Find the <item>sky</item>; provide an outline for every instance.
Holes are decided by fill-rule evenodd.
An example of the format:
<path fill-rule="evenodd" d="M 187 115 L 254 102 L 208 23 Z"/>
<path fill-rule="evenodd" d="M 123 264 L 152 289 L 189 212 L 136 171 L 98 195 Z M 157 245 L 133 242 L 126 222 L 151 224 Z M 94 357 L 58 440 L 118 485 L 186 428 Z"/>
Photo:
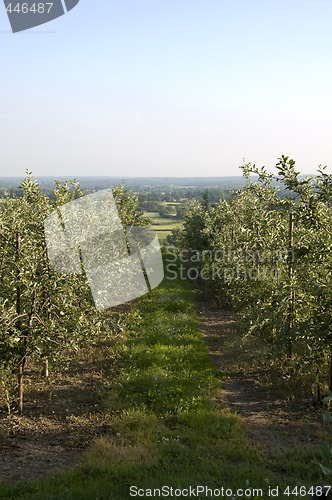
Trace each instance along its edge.
<path fill-rule="evenodd" d="M 216 176 L 241 175 L 239 167 L 245 161 L 272 169 L 282 154 L 291 156 L 301 173 L 315 173 L 319 164 L 328 165 L 327 173 L 332 171 L 332 2 L 327 0 L 168 0 L 80 0 L 79 4 L 64 16 L 36 28 L 19 33 L 12 34 L 4 5 L 0 5 L 0 176 L 23 176 L 28 168 L 36 175 L 67 176 Z"/>

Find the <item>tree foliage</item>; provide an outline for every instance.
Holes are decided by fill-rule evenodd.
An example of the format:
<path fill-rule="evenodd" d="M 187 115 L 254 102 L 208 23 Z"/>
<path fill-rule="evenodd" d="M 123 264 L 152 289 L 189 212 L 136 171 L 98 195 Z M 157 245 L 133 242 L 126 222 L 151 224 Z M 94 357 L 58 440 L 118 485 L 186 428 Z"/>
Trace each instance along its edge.
<path fill-rule="evenodd" d="M 271 354 L 275 357 L 290 356 L 295 347 L 301 354 L 301 363 L 319 364 L 331 355 L 332 341 L 332 265 L 331 252 L 332 244 L 331 213 L 332 176 L 326 173 L 326 167 L 320 167 L 316 175 L 302 178 L 295 168 L 295 161 L 283 155 L 277 165 L 277 174 L 272 174 L 265 169 L 246 163 L 241 167 L 246 181 L 246 186 L 234 194 L 233 198 L 207 207 L 207 199 L 191 202 L 185 216 L 184 229 L 177 239 L 181 246 L 197 256 L 190 264 L 197 267 L 206 284 L 220 302 L 226 302 L 242 312 L 245 322 L 250 325 L 250 333 L 261 336 L 270 346 Z M 288 196 L 279 198 L 275 180 Z"/>
<path fill-rule="evenodd" d="M 48 258 L 44 233 L 44 220 L 52 211 L 84 194 L 76 180 L 63 182 L 57 181 L 51 197 L 44 195 L 39 188 L 38 182 L 34 180 L 30 171 L 20 187 L 22 194 L 19 198 L 6 195 L 0 202 L 0 315 L 1 321 L 0 344 L 0 371 L 4 374 L 9 371 L 19 371 L 20 407 L 22 411 L 22 381 L 25 363 L 29 357 L 51 360 L 53 362 L 65 361 L 68 357 L 69 352 L 75 352 L 80 346 L 96 340 L 104 323 L 104 316 L 96 310 L 85 275 L 68 274 L 64 275 L 52 270 Z M 114 187 L 113 193 L 123 225 L 139 225 L 146 224 L 142 214 L 138 209 L 137 198 L 122 185 Z"/>

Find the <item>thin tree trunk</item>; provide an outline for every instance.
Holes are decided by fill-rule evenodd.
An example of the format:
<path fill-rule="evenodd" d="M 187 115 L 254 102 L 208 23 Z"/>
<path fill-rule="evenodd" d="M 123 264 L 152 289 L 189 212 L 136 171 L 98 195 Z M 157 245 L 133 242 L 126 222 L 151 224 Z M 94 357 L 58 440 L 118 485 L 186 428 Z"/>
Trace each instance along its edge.
<path fill-rule="evenodd" d="M 257 276 L 257 280 L 259 280 L 260 267 L 259 260 L 260 256 L 260 252 L 258 248 L 257 247 L 256 254 L 256 264 Z M 256 234 L 258 240 L 259 234 L 259 226 L 257 223 L 256 228 Z M 258 247 L 258 245 L 255 246 Z"/>
<path fill-rule="evenodd" d="M 289 217 L 289 256 L 288 254 L 289 262 L 288 272 L 289 278 L 290 283 L 294 274 L 293 263 L 293 251 L 294 243 L 293 239 L 294 223 L 294 214 L 290 212 Z M 291 286 L 290 295 L 289 319 L 289 328 L 291 332 L 294 326 L 294 321 L 295 299 L 295 292 L 293 286 Z M 289 350 L 288 355 L 291 356 L 292 354 L 292 340 L 290 337 L 288 346 Z"/>
<path fill-rule="evenodd" d="M 47 358 L 46 358 L 44 362 L 43 372 L 43 376 L 47 378 L 49 377 L 49 362 Z"/>
<path fill-rule="evenodd" d="M 278 264 L 279 253 L 277 249 L 275 252 L 275 259 L 274 276 L 276 285 L 278 285 L 279 281 L 279 277 Z"/>
<path fill-rule="evenodd" d="M 24 354 L 23 354 L 20 361 L 18 369 L 18 396 L 19 414 L 22 415 L 23 411 L 23 387 L 24 365 Z M 17 316 L 20 316 L 21 312 L 21 288 L 19 282 L 19 266 L 17 272 L 18 283 L 16 289 L 16 308 Z M 20 235 L 21 234 L 17 233 L 16 238 L 16 252 L 17 262 L 18 264 L 20 253 Z M 21 333 L 22 326 L 20 317 L 17 321 L 17 328 Z"/>
<path fill-rule="evenodd" d="M 43 308 L 46 308 L 47 312 L 47 318 L 48 322 L 50 321 L 51 317 L 50 308 L 50 304 L 51 302 L 49 292 L 47 288 L 48 287 L 44 287 L 43 293 L 44 297 L 44 301 Z M 44 367 L 43 365 L 42 375 L 46 378 L 50 377 L 49 376 L 49 361 L 47 357 L 44 361 Z M 46 266 L 48 273 L 49 276 L 50 274 L 50 270 L 47 257 L 47 249 L 45 248 L 43 256 L 45 268 Z"/>
<path fill-rule="evenodd" d="M 331 347 L 330 356 L 330 365 L 329 382 L 329 389 L 332 393 L 332 349 Z"/>
<path fill-rule="evenodd" d="M 23 387 L 24 367 L 24 362 L 22 361 L 19 366 L 18 379 L 18 388 L 19 408 L 19 414 L 22 415 L 23 411 Z"/>

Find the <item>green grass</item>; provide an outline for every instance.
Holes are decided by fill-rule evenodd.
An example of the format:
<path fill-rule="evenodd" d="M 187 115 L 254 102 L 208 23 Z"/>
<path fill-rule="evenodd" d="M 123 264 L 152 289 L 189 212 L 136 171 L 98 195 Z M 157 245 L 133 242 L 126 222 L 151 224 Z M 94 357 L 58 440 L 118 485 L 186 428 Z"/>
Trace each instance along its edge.
<path fill-rule="evenodd" d="M 151 219 L 160 218 L 160 216 L 159 212 L 147 212 L 147 211 L 143 213 L 144 217 Z"/>
<path fill-rule="evenodd" d="M 288 485 L 304 484 L 308 485 L 317 481 L 317 468 L 312 466 L 313 454 L 295 450 L 273 457 L 267 457 L 247 439 L 246 430 L 239 417 L 226 409 L 216 408 L 211 401 L 211 396 L 219 388 L 220 376 L 212 366 L 197 321 L 193 293 L 188 282 L 165 280 L 161 286 L 140 300 L 136 324 L 131 324 L 117 346 L 117 362 L 102 409 L 109 417 L 110 433 L 99 439 L 86 451 L 80 464 L 69 471 L 56 474 L 51 478 L 13 486 L 0 482 L 0 498 L 8 500 L 125 500 L 130 498 L 129 489 L 132 484 L 142 488 L 161 488 L 166 485 L 176 488 L 203 485 L 213 488 L 244 488 L 248 485 L 255 488 L 264 488 L 266 498 L 268 486 L 284 488 Z M 279 498 L 289 498 L 279 494 Z"/>
<path fill-rule="evenodd" d="M 150 219 L 152 223 L 152 227 L 155 228 L 155 226 L 164 226 L 171 225 L 174 227 L 178 225 L 183 223 L 183 221 L 175 217 L 161 217 L 159 213 L 157 212 L 145 212 L 143 216 Z"/>
<path fill-rule="evenodd" d="M 182 224 L 180 223 L 171 223 L 173 224 L 157 225 L 153 225 L 152 228 L 156 230 L 159 234 L 160 233 L 167 231 L 170 232 L 174 229 L 177 228 L 182 227 Z"/>
<path fill-rule="evenodd" d="M 163 230 L 161 231 L 157 231 L 158 238 L 161 244 L 165 244 L 167 236 L 171 235 L 173 233 L 169 230 Z"/>
<path fill-rule="evenodd" d="M 157 218 L 153 223 L 153 227 L 160 226 L 167 226 L 171 225 L 174 227 L 177 225 L 182 223 L 182 220 L 181 223 L 178 219 L 172 218 Z"/>
<path fill-rule="evenodd" d="M 164 243 L 168 235 L 172 235 L 172 230 L 178 227 L 182 227 L 183 221 L 175 218 L 169 217 L 168 218 L 160 217 L 160 214 L 157 212 L 144 212 L 144 216 L 150 219 L 152 224 L 151 228 L 157 231 L 158 237 L 161 243 Z"/>

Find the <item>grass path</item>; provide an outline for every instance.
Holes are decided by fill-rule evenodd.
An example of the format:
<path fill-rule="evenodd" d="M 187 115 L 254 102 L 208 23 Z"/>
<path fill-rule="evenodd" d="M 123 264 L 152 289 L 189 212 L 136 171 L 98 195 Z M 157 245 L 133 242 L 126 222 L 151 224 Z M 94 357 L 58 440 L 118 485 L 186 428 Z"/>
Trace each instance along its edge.
<path fill-rule="evenodd" d="M 220 372 L 213 367 L 198 322 L 191 285 L 184 281 L 173 281 L 165 279 L 162 285 L 141 300 L 138 306 L 135 323 L 129 327 L 118 343 L 116 352 L 111 354 L 114 360 L 113 378 L 108 381 L 107 394 L 104 399 L 102 411 L 108 418 L 108 432 L 86 451 L 79 465 L 72 469 L 42 480 L 12 486 L 0 482 L 0 498 L 8 500 L 123 500 L 136 498 L 188 498 L 189 487 L 205 486 L 212 490 L 228 489 L 228 498 L 246 498 L 236 493 L 237 489 L 260 488 L 268 499 L 268 488 L 279 486 L 281 492 L 287 485 L 309 485 L 317 481 L 317 474 L 311 463 L 315 455 L 300 450 L 288 457 L 280 456 L 269 460 L 248 439 L 246 429 L 239 417 L 226 408 L 217 408 L 211 399 L 220 386 Z M 192 498 L 218 498 L 217 493 L 207 496 L 196 492 Z M 160 496 L 153 494 L 153 489 L 160 489 Z M 249 498 L 263 498 L 258 492 Z M 285 496 L 280 492 L 277 498 L 297 498 Z M 173 487 L 173 495 L 161 495 L 162 491 L 171 493 Z"/>

